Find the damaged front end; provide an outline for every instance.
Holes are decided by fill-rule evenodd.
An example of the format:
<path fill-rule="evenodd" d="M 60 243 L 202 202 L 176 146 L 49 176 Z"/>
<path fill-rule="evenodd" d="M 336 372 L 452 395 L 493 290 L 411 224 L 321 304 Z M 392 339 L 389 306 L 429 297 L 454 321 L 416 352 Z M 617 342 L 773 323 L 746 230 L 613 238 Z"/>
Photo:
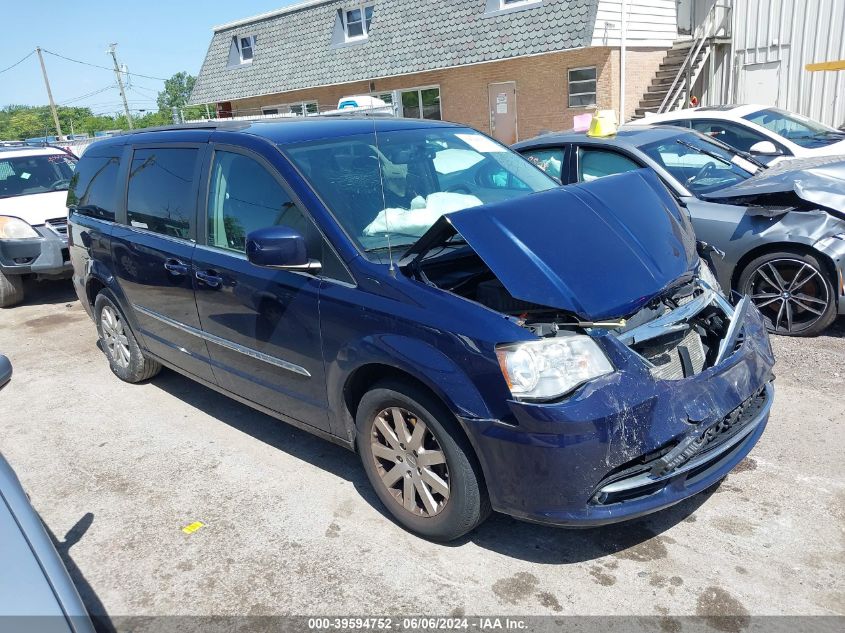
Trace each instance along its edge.
<path fill-rule="evenodd" d="M 764 430 L 773 396 L 771 384 L 774 360 L 762 318 L 748 298 L 725 298 L 708 268 L 698 260 L 691 230 L 661 186 L 642 174 L 629 174 L 529 197 L 547 203 L 543 213 L 532 212 L 531 205 L 501 205 L 464 210 L 443 218 L 411 250 L 401 266 L 407 276 L 490 308 L 527 332 L 523 342 L 497 344 L 498 361 L 510 392 L 507 413 L 494 420 L 462 419 L 486 473 L 495 473 L 496 486 L 489 489 L 494 508 L 523 519 L 566 525 L 595 525 L 632 518 L 676 503 L 720 480 L 749 452 Z M 524 348 L 533 356 L 512 364 L 501 352 Z M 541 390 L 543 370 L 551 377 Z"/>

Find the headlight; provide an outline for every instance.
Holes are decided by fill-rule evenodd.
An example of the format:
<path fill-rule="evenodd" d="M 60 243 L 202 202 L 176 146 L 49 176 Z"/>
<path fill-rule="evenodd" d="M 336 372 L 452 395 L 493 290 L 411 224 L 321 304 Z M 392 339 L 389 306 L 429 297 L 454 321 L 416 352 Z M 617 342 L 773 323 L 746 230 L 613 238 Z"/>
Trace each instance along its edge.
<path fill-rule="evenodd" d="M 519 399 L 549 399 L 561 396 L 587 381 L 612 372 L 613 368 L 606 356 L 588 335 L 562 335 L 552 338 L 497 346 L 496 351 L 501 369 L 513 396 Z"/>
<path fill-rule="evenodd" d="M 9 216 L 0 216 L 0 239 L 14 239 L 37 238 L 40 236 L 29 224 L 18 218 Z"/>

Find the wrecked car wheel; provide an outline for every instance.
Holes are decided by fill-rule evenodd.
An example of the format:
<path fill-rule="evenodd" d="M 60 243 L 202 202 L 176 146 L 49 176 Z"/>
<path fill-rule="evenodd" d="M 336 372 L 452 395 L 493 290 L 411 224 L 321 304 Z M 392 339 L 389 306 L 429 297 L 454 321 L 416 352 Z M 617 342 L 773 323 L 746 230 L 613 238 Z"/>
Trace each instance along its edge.
<path fill-rule="evenodd" d="M 483 521 L 490 512 L 487 495 L 474 454 L 450 413 L 442 404 L 423 390 L 412 385 L 394 382 L 382 382 L 365 394 L 359 405 L 356 418 L 359 451 L 366 473 L 379 498 L 393 516 L 403 527 L 424 537 L 439 541 L 453 540 L 467 533 Z"/>
<path fill-rule="evenodd" d="M 750 262 L 741 275 L 738 284 L 740 292 L 749 295 L 763 316 L 770 332 L 789 336 L 815 336 L 822 332 L 836 318 L 836 294 L 824 268 L 817 258 L 812 255 L 786 252 L 777 252 L 764 255 Z"/>
<path fill-rule="evenodd" d="M 125 318 L 108 291 L 103 291 L 96 297 L 94 309 L 95 319 L 103 351 L 107 357 L 111 369 L 116 376 L 125 382 L 136 383 L 149 379 L 159 373 L 161 366 L 158 362 L 145 358 L 131 330 L 126 322 Z"/>

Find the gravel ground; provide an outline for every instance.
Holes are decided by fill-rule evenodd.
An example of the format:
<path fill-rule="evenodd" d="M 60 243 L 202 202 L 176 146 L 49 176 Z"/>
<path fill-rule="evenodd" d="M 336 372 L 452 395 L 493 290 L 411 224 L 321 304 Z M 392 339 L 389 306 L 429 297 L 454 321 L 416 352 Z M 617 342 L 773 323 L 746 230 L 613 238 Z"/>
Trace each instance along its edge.
<path fill-rule="evenodd" d="M 731 615 L 741 618 L 761 614 L 845 614 L 845 448 L 843 386 L 845 379 L 845 323 L 842 319 L 824 336 L 811 340 L 775 339 L 777 394 L 769 427 L 753 453 L 718 487 L 648 519 L 600 529 L 564 530 L 526 524 L 497 515 L 456 545 L 434 545 L 404 532 L 385 517 L 354 454 L 267 417 L 167 370 L 144 385 L 130 386 L 115 379 L 97 347 L 95 329 L 67 284 L 39 284 L 28 304 L 0 312 L 0 351 L 11 357 L 16 374 L 0 395 L 0 449 L 15 469 L 52 534 L 91 613 L 111 616 L 285 614 L 577 614 L 656 615 L 665 618 L 670 632 L 674 615 Z M 206 525 L 188 536 L 180 529 L 196 520 Z"/>

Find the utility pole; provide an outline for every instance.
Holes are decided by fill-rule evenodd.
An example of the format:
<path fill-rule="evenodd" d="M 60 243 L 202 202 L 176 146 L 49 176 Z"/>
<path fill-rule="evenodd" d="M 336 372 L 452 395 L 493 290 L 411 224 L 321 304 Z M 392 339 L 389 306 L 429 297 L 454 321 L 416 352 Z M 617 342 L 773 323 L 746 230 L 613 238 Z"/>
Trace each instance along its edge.
<path fill-rule="evenodd" d="M 114 69 L 116 76 L 120 93 L 122 98 L 125 114 L 129 129 L 133 129 L 133 123 L 128 106 L 124 88 L 123 80 L 121 74 L 120 67 L 117 60 L 115 49 L 117 43 L 112 43 L 109 47 L 108 53 L 112 56 L 114 64 Z"/>
<path fill-rule="evenodd" d="M 56 106 L 52 94 L 42 54 L 42 49 L 37 46 L 36 51 L 38 55 L 43 76 L 46 88 L 50 106 L 56 129 L 56 133 L 60 141 L 62 136 L 62 132 Z"/>

